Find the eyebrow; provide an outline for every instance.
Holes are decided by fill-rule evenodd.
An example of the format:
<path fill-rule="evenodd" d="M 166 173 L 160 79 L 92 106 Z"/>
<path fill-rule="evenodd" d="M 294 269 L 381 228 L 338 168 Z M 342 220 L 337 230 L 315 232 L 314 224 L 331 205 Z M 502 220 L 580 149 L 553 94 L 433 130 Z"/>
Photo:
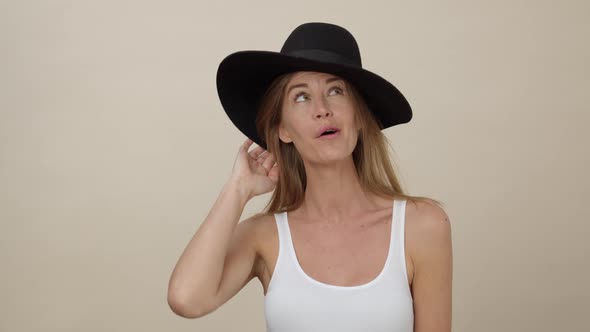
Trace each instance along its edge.
<path fill-rule="evenodd" d="M 292 89 L 299 87 L 307 87 L 309 86 L 305 83 L 299 83 L 301 84 L 296 84 L 289 87 L 286 93 L 288 95 Z M 327 84 L 334 81 L 342 80 L 341 78 L 337 77 L 331 77 L 325 80 L 326 85 Z"/>

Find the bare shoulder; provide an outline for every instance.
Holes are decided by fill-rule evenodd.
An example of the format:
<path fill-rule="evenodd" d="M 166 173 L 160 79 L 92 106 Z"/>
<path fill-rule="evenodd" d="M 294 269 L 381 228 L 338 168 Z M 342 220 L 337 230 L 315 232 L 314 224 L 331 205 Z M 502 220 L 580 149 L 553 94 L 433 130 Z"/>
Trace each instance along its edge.
<path fill-rule="evenodd" d="M 410 255 L 414 264 L 423 259 L 432 252 L 441 249 L 441 246 L 446 246 L 450 245 L 451 231 L 450 219 L 445 210 L 434 202 L 430 201 L 408 201 L 406 207 L 406 235 L 408 239 L 407 244 L 410 251 Z"/>
<path fill-rule="evenodd" d="M 415 268 L 411 287 L 416 329 L 422 331 L 451 331 L 453 262 L 450 220 L 445 210 L 433 201 L 420 201 L 412 202 L 408 201 L 406 213 L 408 224 L 406 236 L 410 238 L 411 258 Z"/>
<path fill-rule="evenodd" d="M 430 201 L 415 201 L 408 201 L 406 207 L 406 214 L 411 216 L 409 226 L 416 231 L 423 232 L 431 232 L 444 231 L 444 229 L 450 227 L 450 220 L 445 210 L 434 202 Z"/>

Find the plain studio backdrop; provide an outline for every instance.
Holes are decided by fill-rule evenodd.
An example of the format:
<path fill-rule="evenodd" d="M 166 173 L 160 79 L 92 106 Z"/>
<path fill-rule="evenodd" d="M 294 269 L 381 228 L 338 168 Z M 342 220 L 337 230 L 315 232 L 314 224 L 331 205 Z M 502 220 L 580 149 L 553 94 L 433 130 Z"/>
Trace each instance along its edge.
<path fill-rule="evenodd" d="M 288 34 L 302 22 L 320 21 L 338 24 L 351 31 L 359 43 L 364 67 L 388 79 L 402 91 L 414 109 L 412 122 L 385 129 L 402 182 L 409 193 L 441 199 L 452 223 L 454 259 L 453 294 L 453 331 L 589 331 L 590 183 L 589 178 L 590 4 L 586 1 L 248 1 L 4 1 L 0 2 L 0 331 L 264 331 L 263 290 L 257 278 L 215 312 L 196 321 L 175 316 L 166 302 L 167 284 L 177 259 L 213 204 L 231 171 L 238 147 L 245 138 L 226 117 L 217 96 L 215 76 L 218 63 L 231 52 L 248 49 L 279 50 Z M 260 211 L 270 197 L 269 193 L 249 201 L 240 220 Z"/>

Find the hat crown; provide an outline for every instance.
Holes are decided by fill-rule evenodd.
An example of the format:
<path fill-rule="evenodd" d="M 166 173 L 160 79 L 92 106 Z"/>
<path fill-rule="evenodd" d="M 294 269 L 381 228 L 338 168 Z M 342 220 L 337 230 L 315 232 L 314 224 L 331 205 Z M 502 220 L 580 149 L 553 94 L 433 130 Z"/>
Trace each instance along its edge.
<path fill-rule="evenodd" d="M 319 22 L 303 23 L 293 30 L 286 40 L 281 49 L 280 53 L 314 60 L 328 60 L 357 67 L 362 67 L 362 63 L 358 45 L 353 35 L 347 30 L 340 26 L 332 24 Z"/>

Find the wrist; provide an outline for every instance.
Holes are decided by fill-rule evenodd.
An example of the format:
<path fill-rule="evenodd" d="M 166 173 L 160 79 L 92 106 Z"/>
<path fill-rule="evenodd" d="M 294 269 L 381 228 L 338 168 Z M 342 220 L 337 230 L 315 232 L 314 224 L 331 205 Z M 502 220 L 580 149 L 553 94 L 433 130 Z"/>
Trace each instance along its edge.
<path fill-rule="evenodd" d="M 238 194 L 244 204 L 250 199 L 250 194 L 246 189 L 245 185 L 243 183 L 240 179 L 232 176 L 226 183 L 225 186 L 226 189 L 234 192 Z"/>

